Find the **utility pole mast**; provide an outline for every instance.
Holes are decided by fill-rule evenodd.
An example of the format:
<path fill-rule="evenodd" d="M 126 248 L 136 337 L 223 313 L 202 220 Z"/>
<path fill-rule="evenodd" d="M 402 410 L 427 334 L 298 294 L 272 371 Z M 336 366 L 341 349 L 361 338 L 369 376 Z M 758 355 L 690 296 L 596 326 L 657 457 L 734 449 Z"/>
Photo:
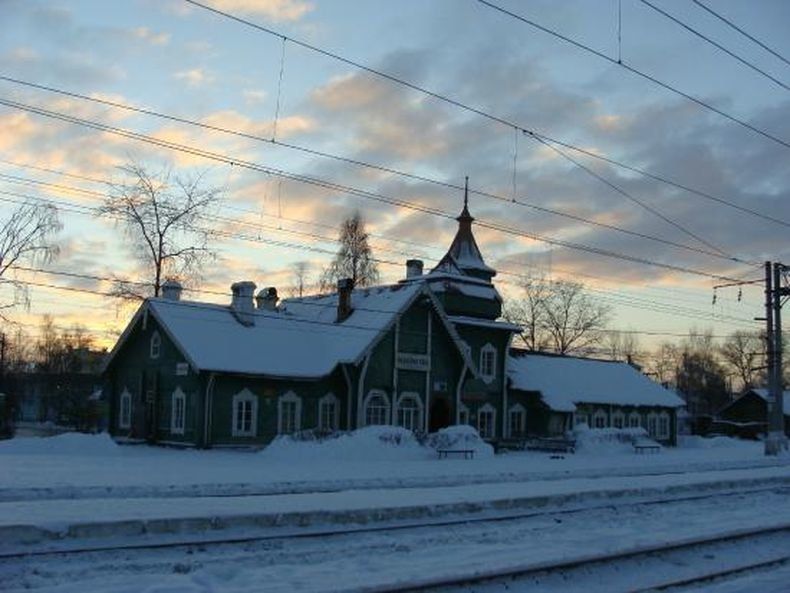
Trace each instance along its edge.
<path fill-rule="evenodd" d="M 783 303 L 783 297 L 790 297 L 790 287 L 784 285 L 785 275 L 789 268 L 779 262 L 765 262 L 766 325 L 767 357 L 769 394 L 768 401 L 768 432 L 765 443 L 765 455 L 777 455 L 784 449 L 788 449 L 788 443 L 785 431 L 783 396 L 784 387 L 783 382 L 783 348 L 781 316 L 781 310 Z"/>

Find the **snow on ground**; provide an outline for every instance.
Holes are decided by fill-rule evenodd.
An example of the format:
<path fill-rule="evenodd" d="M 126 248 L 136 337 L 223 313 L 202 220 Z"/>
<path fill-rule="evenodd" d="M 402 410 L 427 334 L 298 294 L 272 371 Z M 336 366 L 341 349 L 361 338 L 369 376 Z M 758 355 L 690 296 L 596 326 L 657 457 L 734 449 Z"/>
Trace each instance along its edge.
<path fill-rule="evenodd" d="M 299 492 L 353 488 L 419 487 L 474 483 L 594 477 L 790 465 L 790 457 L 765 458 L 762 442 L 692 437 L 683 440 L 680 447 L 665 447 L 657 454 L 636 455 L 627 447 L 593 447 L 568 456 L 536 452 L 514 452 L 487 457 L 481 447 L 474 459 L 438 459 L 434 453 L 405 438 L 397 445 L 381 441 L 376 429 L 370 429 L 349 437 L 334 438 L 321 444 L 280 441 L 260 452 L 232 450 L 188 450 L 140 445 L 116 445 L 105 435 L 69 434 L 45 438 L 19 438 L 0 442 L 0 500 L 14 500 L 40 497 L 53 498 L 141 496 Z M 398 434 L 388 427 L 387 434 Z"/>

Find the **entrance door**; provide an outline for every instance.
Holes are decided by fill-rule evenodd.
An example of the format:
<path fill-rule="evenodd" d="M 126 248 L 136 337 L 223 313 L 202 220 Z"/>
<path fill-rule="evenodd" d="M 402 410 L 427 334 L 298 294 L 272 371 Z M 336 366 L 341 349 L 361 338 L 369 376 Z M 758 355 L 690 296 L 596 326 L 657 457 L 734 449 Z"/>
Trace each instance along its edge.
<path fill-rule="evenodd" d="M 429 432 L 433 433 L 451 424 L 451 412 L 449 403 L 446 397 L 439 395 L 433 395 L 432 402 L 430 409 L 429 420 Z"/>

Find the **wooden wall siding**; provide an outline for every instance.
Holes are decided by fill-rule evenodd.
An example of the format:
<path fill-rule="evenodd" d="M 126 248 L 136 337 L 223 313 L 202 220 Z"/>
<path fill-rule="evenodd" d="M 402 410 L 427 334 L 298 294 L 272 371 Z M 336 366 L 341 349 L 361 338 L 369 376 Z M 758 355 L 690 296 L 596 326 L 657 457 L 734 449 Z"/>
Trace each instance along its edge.
<path fill-rule="evenodd" d="M 437 298 L 442 304 L 446 312 L 450 315 L 458 315 L 474 317 L 493 320 L 500 317 L 502 308 L 501 303 L 485 299 L 464 295 L 460 293 L 448 292 L 436 292 Z"/>

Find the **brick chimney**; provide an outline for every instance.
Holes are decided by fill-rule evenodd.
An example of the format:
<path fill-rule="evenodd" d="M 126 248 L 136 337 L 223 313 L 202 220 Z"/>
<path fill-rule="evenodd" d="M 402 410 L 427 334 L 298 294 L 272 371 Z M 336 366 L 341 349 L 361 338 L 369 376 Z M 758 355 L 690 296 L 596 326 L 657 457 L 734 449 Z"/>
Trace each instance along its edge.
<path fill-rule="evenodd" d="M 406 279 L 416 278 L 422 276 L 423 272 L 423 261 L 418 259 L 410 259 L 406 261 Z"/>
<path fill-rule="evenodd" d="M 231 285 L 232 295 L 231 310 L 241 324 L 249 326 L 254 325 L 254 314 L 253 297 L 256 286 L 254 282 L 250 281 L 240 281 Z"/>
<path fill-rule="evenodd" d="M 274 287 L 268 287 L 260 290 L 255 298 L 258 310 L 271 311 L 276 311 L 278 299 L 277 289 Z"/>
<path fill-rule="evenodd" d="M 161 295 L 163 299 L 174 301 L 180 301 L 183 288 L 181 284 L 176 279 L 167 279 L 161 286 Z"/>
<path fill-rule="evenodd" d="M 336 322 L 341 322 L 348 318 L 352 311 L 351 302 L 351 295 L 353 288 L 353 280 L 349 278 L 344 278 L 337 281 L 338 294 L 337 315 Z"/>

